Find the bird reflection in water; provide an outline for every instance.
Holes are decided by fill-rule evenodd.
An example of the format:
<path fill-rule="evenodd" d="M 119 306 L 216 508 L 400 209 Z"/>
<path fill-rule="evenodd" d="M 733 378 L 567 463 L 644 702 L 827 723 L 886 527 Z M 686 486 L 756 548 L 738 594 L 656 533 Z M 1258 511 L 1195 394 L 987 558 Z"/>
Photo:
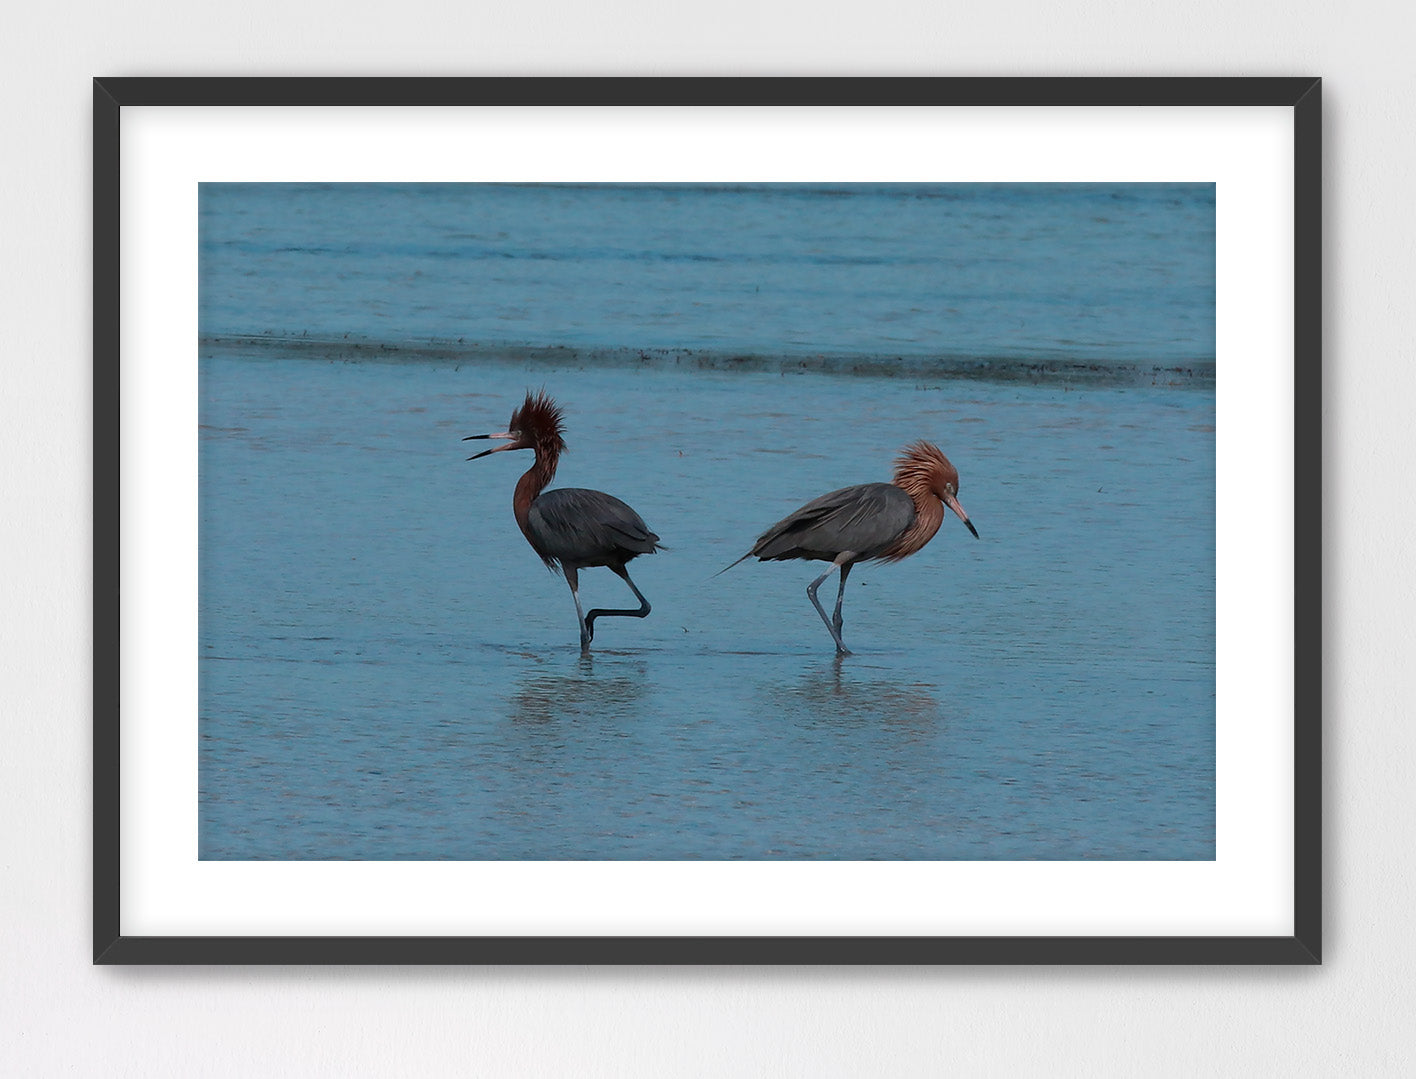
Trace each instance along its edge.
<path fill-rule="evenodd" d="M 786 714 L 810 716 L 823 720 L 873 724 L 933 732 L 947 719 L 934 692 L 937 687 L 927 684 L 902 680 L 897 671 L 881 678 L 871 678 L 859 665 L 843 672 L 842 655 L 838 654 L 831 662 L 807 669 L 797 681 L 766 687 L 765 693 L 773 707 Z"/>
<path fill-rule="evenodd" d="M 570 720 L 621 720 L 641 714 L 647 668 L 643 663 L 617 663 L 597 674 L 593 655 L 582 654 L 576 664 L 574 673 L 533 672 L 522 681 L 510 701 L 511 718 L 515 723 L 542 724 Z"/>

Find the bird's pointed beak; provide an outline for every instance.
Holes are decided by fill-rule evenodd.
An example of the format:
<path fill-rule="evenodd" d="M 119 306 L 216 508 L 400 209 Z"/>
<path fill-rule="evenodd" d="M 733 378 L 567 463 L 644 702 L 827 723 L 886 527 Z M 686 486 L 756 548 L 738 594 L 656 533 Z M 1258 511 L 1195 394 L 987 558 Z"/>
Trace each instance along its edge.
<path fill-rule="evenodd" d="M 492 453 L 516 448 L 517 436 L 510 432 L 495 433 L 466 436 L 462 441 L 490 439 L 501 439 L 508 440 L 507 443 L 473 455 L 466 460 L 474 460 Z"/>
<path fill-rule="evenodd" d="M 954 496 L 946 494 L 943 499 L 944 503 L 957 515 L 972 534 L 977 539 L 979 535 L 975 527 L 971 522 L 968 516 L 958 501 Z"/>

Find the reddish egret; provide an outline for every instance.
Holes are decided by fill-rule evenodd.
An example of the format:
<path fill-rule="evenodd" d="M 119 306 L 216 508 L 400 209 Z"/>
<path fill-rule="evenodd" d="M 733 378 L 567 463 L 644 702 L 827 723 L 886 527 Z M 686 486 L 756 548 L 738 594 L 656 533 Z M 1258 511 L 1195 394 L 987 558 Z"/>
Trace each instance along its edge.
<path fill-rule="evenodd" d="M 515 520 L 534 551 L 553 572 L 559 567 L 569 584 L 576 607 L 582 652 L 589 651 L 595 618 L 602 616 L 646 617 L 652 608 L 626 572 L 626 564 L 639 555 L 657 551 L 659 537 L 648 529 L 638 514 L 621 500 L 600 491 L 567 487 L 542 493 L 554 476 L 560 454 L 565 451 L 561 409 L 543 392 L 533 396 L 529 391 L 523 404 L 513 412 L 506 432 L 471 436 L 465 439 L 507 439 L 508 443 L 469 457 L 468 461 L 504 450 L 534 449 L 534 463 L 516 484 L 513 501 Z M 626 583 L 642 605 L 637 609 L 594 609 L 584 614 L 578 594 L 578 570 L 600 566 L 607 567 Z"/>
<path fill-rule="evenodd" d="M 800 559 L 830 561 L 831 567 L 807 587 L 807 594 L 833 637 L 839 654 L 850 654 L 841 637 L 843 591 L 852 566 L 861 561 L 898 561 L 918 551 L 932 539 L 942 524 L 944 505 L 950 508 L 977 539 L 978 533 L 956 498 L 959 482 L 958 472 L 936 445 L 920 440 L 905 448 L 897 459 L 892 483 L 872 483 L 839 489 L 811 501 L 764 532 L 749 552 L 727 569 L 753 556 L 763 561 Z M 836 569 L 841 575 L 833 619 L 829 618 L 816 597 L 819 586 Z"/>

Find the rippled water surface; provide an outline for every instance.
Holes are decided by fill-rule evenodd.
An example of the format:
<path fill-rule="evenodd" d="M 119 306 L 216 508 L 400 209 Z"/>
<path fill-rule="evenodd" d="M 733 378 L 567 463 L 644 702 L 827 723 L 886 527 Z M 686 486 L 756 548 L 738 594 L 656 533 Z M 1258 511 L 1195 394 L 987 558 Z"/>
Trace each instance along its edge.
<path fill-rule="evenodd" d="M 480 343 L 904 354 L 1185 362 L 1214 359 L 1214 187 L 1208 184 L 1008 184 L 721 187 L 205 184 L 200 195 L 203 334 L 303 334 L 340 339 L 351 334 L 390 344 L 436 338 Z"/>
<path fill-rule="evenodd" d="M 585 191 L 550 192 L 540 213 L 525 188 L 500 189 L 465 241 L 481 254 L 433 259 L 408 235 L 447 217 L 448 190 L 381 193 L 404 210 L 370 219 L 367 190 L 341 208 L 318 191 L 222 188 L 204 194 L 200 379 L 200 856 L 221 859 L 1206 859 L 1214 857 L 1214 393 L 1210 387 L 776 373 L 520 359 L 489 344 L 470 360 L 330 359 L 281 336 L 306 330 L 407 342 L 415 332 L 451 338 L 493 319 L 514 292 L 528 313 L 507 340 L 582 346 L 824 346 L 869 357 L 882 312 L 930 293 L 928 243 L 902 245 L 901 265 L 875 267 L 846 259 L 821 222 L 879 233 L 879 214 L 849 215 L 850 197 L 823 196 L 797 217 L 772 190 L 721 218 L 718 192 L 655 194 L 639 225 L 628 224 L 635 203 L 590 214 Z M 544 387 L 566 407 L 569 446 L 555 485 L 601 488 L 630 502 L 670 549 L 629 566 L 654 608 L 649 618 L 601 620 L 592 655 L 580 655 L 571 595 L 528 548 L 511 515 L 512 488 L 531 455 L 510 452 L 469 463 L 462 435 L 499 430 L 528 388 Z M 961 472 L 960 499 L 982 535 L 976 542 L 952 516 L 925 550 L 898 565 L 857 567 L 847 588 L 844 633 L 856 654 L 840 659 L 804 591 L 820 564 L 748 562 L 716 577 L 768 525 L 813 496 L 846 484 L 888 479 L 895 452 L 920 436 L 938 442 Z M 1020 237 L 970 272 L 979 311 L 1037 299 L 1006 267 L 1064 252 L 1132 280 L 1127 314 L 1094 313 L 1096 339 L 1139 359 L 1212 354 L 1213 303 L 1197 270 L 1115 270 L 1094 221 L 1047 239 L 1048 207 L 1032 205 L 1005 225 Z M 1212 189 L 1180 188 L 1146 219 L 1151 252 L 1212 243 Z M 577 282 L 615 274 L 652 292 L 596 319 Z M 737 320 L 724 283 L 750 273 L 773 282 L 772 318 Z M 602 568 L 581 574 L 586 606 L 633 606 L 624 585 Z M 920 343 L 950 336 L 947 316 L 907 313 L 891 323 Z M 1058 342 L 1070 316 L 1056 297 L 1038 303 L 1033 335 Z M 646 230 L 704 261 L 625 257 L 654 247 Z M 911 234 L 934 205 L 957 217 L 961 198 L 912 199 Z M 1098 192 L 1060 190 L 1051 218 L 1099 200 Z M 1165 298 L 1164 275 L 1189 274 L 1199 298 Z M 472 287 L 494 262 L 514 275 L 484 295 Z M 985 352 L 988 319 L 960 316 Z M 665 320 L 641 324 L 642 305 L 664 304 Z M 276 249 L 330 246 L 340 236 L 349 253 Z M 716 220 L 723 260 L 702 233 Z M 277 330 L 259 349 L 238 339 Z M 1165 193 L 1122 191 L 1136 205 Z M 672 200 L 693 204 L 676 227 Z M 1078 281 L 1078 306 L 1100 285 Z M 872 246 L 888 262 L 890 235 Z"/>

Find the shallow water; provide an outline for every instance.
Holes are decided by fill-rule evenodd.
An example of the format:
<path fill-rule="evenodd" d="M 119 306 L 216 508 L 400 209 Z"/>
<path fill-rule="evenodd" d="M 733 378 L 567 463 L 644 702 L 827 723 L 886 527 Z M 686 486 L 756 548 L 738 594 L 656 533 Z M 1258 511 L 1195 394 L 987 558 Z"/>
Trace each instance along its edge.
<path fill-rule="evenodd" d="M 1189 859 L 1214 857 L 1214 393 L 1205 390 L 1058 386 L 536 365 L 318 362 L 301 355 L 206 348 L 201 362 L 201 698 L 200 855 L 205 858 L 505 859 L 866 858 L 935 859 Z M 631 503 L 671 549 L 629 566 L 654 608 L 649 618 L 601 620 L 593 655 L 581 657 L 569 589 L 532 554 L 511 517 L 511 490 L 530 455 L 506 453 L 467 464 L 462 435 L 502 429 L 525 390 L 543 384 L 566 407 L 569 449 L 555 484 L 605 489 Z M 820 564 L 747 562 L 715 578 L 767 526 L 812 496 L 845 484 L 888 479 L 894 453 L 918 436 L 937 441 L 961 472 L 960 498 L 983 537 L 976 542 L 952 516 L 928 548 L 899 565 L 857 567 L 846 590 L 845 638 L 856 654 L 840 660 L 804 592 Z M 633 605 L 627 590 L 606 570 L 581 575 L 586 607 Z"/>
<path fill-rule="evenodd" d="M 1214 190 L 1212 185 L 665 186 L 202 184 L 200 196 L 200 856 L 221 859 L 1076 859 L 1206 859 L 1214 857 Z M 467 464 L 462 435 L 500 430 L 527 389 L 544 386 L 567 410 L 569 449 L 556 484 L 604 489 L 631 503 L 671 549 L 629 567 L 655 609 L 646 620 L 601 620 L 594 653 L 582 658 L 569 589 L 530 552 L 511 517 L 511 490 L 529 455 L 508 453 Z M 923 436 L 954 460 L 978 542 L 952 516 L 928 548 L 899 565 L 858 567 L 847 586 L 844 635 L 856 654 L 840 660 L 804 591 L 821 565 L 747 563 L 716 577 L 763 529 L 810 498 L 845 484 L 888 479 L 896 452 Z M 581 575 L 586 607 L 633 605 L 626 588 L 604 569 Z"/>
<path fill-rule="evenodd" d="M 200 322 L 203 335 L 296 335 L 402 346 L 432 339 L 470 344 L 730 350 L 795 355 L 811 353 L 1179 364 L 1215 360 L 1214 193 L 1213 184 L 689 185 L 295 184 L 208 184 L 200 188 Z"/>

